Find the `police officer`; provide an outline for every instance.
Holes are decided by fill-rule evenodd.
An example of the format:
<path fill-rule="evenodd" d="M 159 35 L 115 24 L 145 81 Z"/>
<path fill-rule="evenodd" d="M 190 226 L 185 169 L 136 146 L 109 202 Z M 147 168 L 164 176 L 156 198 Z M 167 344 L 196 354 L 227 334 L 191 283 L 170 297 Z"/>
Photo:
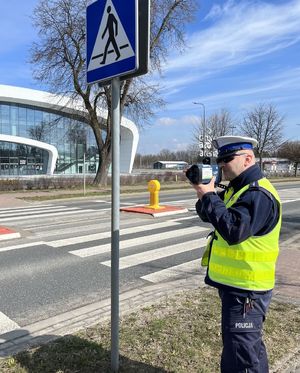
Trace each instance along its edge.
<path fill-rule="evenodd" d="M 202 265 L 207 266 L 206 283 L 218 289 L 222 307 L 222 333 L 223 349 L 221 359 L 221 373 L 265 373 L 269 372 L 267 355 L 264 343 L 262 339 L 262 326 L 271 298 L 275 280 L 275 265 L 279 250 L 279 236 L 281 224 L 281 203 L 277 192 L 270 182 L 265 178 L 256 164 L 253 149 L 258 143 L 254 138 L 231 136 L 222 136 L 213 141 L 214 146 L 218 149 L 217 163 L 222 170 L 223 178 L 229 182 L 227 189 L 219 193 L 215 193 L 214 177 L 209 184 L 193 185 L 199 199 L 196 204 L 197 213 L 203 221 L 211 223 L 214 228 L 202 259 Z"/>

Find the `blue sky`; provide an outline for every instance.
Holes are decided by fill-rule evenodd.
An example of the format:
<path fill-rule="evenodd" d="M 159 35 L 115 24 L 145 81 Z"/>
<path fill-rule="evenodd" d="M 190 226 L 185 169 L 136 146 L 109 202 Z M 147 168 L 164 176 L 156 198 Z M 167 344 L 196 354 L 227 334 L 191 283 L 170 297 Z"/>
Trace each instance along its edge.
<path fill-rule="evenodd" d="M 229 110 L 234 118 L 238 121 L 242 118 L 245 112 L 260 103 L 270 103 L 275 105 L 280 114 L 284 116 L 285 137 L 289 139 L 300 139 L 300 104 L 300 0 L 259 0 L 255 1 L 235 0 L 221 1 L 199 0 L 200 5 L 195 22 L 187 28 L 187 49 L 181 54 L 173 52 L 164 67 L 162 77 L 150 76 L 151 80 L 160 82 L 164 99 L 168 102 L 162 111 L 157 112 L 150 125 L 141 130 L 138 152 L 144 153 L 156 153 L 164 148 L 175 150 L 184 149 L 193 142 L 193 130 L 203 112 L 202 106 L 192 104 L 196 101 L 204 103 L 207 117 L 223 108 Z M 39 89 L 39 84 L 33 80 L 29 58 L 29 49 L 33 40 L 37 38 L 35 31 L 31 25 L 30 15 L 39 0 L 11 0 L 0 2 L 0 33 L 2 40 L 0 47 L 0 84 L 7 84 Z"/>

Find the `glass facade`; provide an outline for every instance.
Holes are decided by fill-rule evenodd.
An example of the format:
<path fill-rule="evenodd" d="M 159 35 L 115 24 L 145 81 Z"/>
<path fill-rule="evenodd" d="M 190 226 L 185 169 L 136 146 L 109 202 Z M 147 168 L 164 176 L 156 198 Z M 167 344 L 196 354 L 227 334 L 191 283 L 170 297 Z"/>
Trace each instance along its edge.
<path fill-rule="evenodd" d="M 0 134 L 18 136 L 44 142 L 55 146 L 58 151 L 58 158 L 56 166 L 55 173 L 71 174 L 82 173 L 83 169 L 84 153 L 86 160 L 86 171 L 91 173 L 95 172 L 99 158 L 95 139 L 91 128 L 85 123 L 76 118 L 61 112 L 52 111 L 32 106 L 4 102 L 0 102 Z M 31 146 L 0 141 L 0 175 L 22 175 L 45 174 L 48 160 L 48 155 L 47 151 Z"/>
<path fill-rule="evenodd" d="M 23 144 L 19 144 L 2 141 L 0 141 L 0 175 L 4 176 L 13 175 L 15 176 L 20 175 L 28 175 L 45 174 L 47 169 L 49 154 L 48 152 L 42 149 Z"/>

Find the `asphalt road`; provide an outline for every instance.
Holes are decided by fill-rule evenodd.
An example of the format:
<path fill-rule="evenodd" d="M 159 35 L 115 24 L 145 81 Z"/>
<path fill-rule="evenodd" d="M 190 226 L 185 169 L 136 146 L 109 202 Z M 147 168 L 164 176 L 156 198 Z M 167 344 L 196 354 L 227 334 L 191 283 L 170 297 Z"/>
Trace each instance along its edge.
<path fill-rule="evenodd" d="M 0 224 L 14 228 L 21 232 L 21 238 L 0 243 L 0 334 L 16 327 L 21 327 L 94 302 L 110 297 L 110 198 L 49 202 L 38 204 L 31 204 L 24 208 L 0 209 Z M 193 191 L 160 193 L 161 204 L 181 205 L 189 209 L 188 213 L 157 218 L 146 215 L 121 213 L 120 291 L 122 292 L 154 283 L 164 282 L 172 278 L 191 276 L 200 272 L 199 261 L 204 247 L 204 239 L 210 230 L 209 225 L 201 222 L 194 211 L 195 195 Z M 281 242 L 299 237 L 300 215 L 300 183 L 295 184 L 278 184 L 278 190 L 283 202 L 283 224 Z M 141 195 L 129 195 L 121 197 L 121 206 L 125 206 L 148 203 L 148 193 Z"/>

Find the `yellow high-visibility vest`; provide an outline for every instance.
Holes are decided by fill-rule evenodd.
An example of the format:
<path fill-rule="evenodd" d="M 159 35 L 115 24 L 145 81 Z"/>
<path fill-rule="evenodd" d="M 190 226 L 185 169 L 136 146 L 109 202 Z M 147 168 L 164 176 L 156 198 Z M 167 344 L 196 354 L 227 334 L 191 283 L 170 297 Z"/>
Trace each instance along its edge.
<path fill-rule="evenodd" d="M 279 252 L 279 236 L 281 225 L 282 210 L 279 196 L 276 190 L 266 178 L 261 178 L 258 182 L 259 187 L 263 188 L 272 194 L 277 201 L 279 206 L 279 219 L 275 227 L 268 233 L 262 236 L 252 236 L 238 244 L 230 245 L 225 241 L 217 230 L 214 231 L 212 242 L 208 242 L 206 253 L 203 257 L 202 265 L 208 264 L 208 275 L 210 279 L 218 283 L 242 289 L 258 291 L 263 291 L 273 289 L 275 282 L 275 268 L 276 262 Z M 227 208 L 233 206 L 241 195 L 250 188 L 250 184 L 244 187 L 234 194 L 230 189 L 225 193 L 224 202 Z"/>

